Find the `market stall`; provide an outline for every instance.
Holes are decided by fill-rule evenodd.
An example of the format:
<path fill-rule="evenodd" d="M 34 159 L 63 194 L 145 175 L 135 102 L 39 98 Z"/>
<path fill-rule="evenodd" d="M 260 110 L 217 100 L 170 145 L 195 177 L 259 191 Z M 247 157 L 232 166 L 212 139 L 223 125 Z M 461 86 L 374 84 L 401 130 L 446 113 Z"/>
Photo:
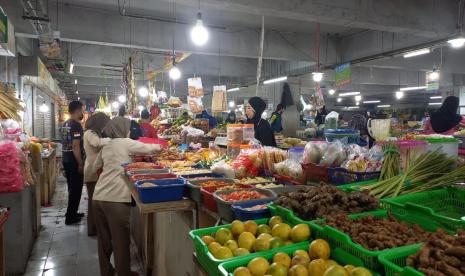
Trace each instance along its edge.
<path fill-rule="evenodd" d="M 449 136 L 410 134 L 388 139 L 386 134 L 380 133 L 374 147 L 358 146 L 359 135 L 352 131 L 334 131 L 325 133 L 327 139 L 303 143 L 297 139 L 287 139 L 285 143 L 293 145 L 286 150 L 258 145 L 251 141 L 244 143 L 242 126 L 234 125 L 235 130 L 228 133 L 233 139 L 239 140 L 243 144 L 228 143 L 227 155 L 214 148 L 198 149 L 196 145 L 180 146 L 171 141 L 171 148 L 158 156 L 138 157 L 125 168 L 137 207 L 132 220 L 133 234 L 148 271 L 171 274 L 196 273 L 204 275 L 262 275 L 267 272 L 273 275 L 299 275 L 305 271 L 311 275 L 352 275 L 392 275 L 392 271 L 415 270 L 430 272 L 421 254 L 426 250 L 422 245 L 435 246 L 434 238 L 448 241 L 437 248 L 447 256 L 447 261 L 429 259 L 438 264 L 437 271 L 462 271 L 459 253 L 455 251 L 464 246 L 462 238 L 464 226 L 463 188 L 456 185 L 465 179 L 465 168 L 458 163 L 458 139 Z M 184 239 L 174 238 L 182 232 L 189 228 L 192 249 L 187 248 Z M 177 255 L 183 267 L 175 267 L 166 259 Z M 186 257 L 185 250 L 193 250 L 194 259 Z M 182 211 L 187 209 L 197 214 L 186 216 Z M 158 212 L 171 210 L 171 215 L 163 215 Z M 171 247 L 166 247 L 162 240 L 168 240 Z M 454 232 L 458 234 L 456 241 L 452 241 Z M 183 229 L 179 233 L 174 225 Z"/>

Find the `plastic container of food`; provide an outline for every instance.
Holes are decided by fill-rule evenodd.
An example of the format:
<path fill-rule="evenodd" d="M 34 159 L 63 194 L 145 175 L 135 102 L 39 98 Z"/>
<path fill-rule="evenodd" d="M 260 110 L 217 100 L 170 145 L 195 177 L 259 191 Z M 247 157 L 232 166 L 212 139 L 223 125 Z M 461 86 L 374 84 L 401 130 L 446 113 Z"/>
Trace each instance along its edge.
<path fill-rule="evenodd" d="M 231 206 L 234 213 L 234 218 L 241 221 L 254 220 L 271 217 L 270 216 L 270 212 L 268 208 L 266 207 L 262 209 L 254 210 L 247 210 L 247 208 L 253 208 L 254 206 L 263 205 L 271 202 L 271 199 L 265 199 L 261 201 L 245 202 L 238 203 Z"/>
<path fill-rule="evenodd" d="M 326 139 L 326 141 L 331 142 L 335 140 L 340 140 L 344 143 L 349 144 L 358 144 L 360 141 L 360 131 L 358 130 L 346 129 L 329 129 L 324 131 L 324 135 Z"/>
<path fill-rule="evenodd" d="M 244 143 L 243 126 L 242 124 L 228 124 L 227 127 L 227 133 L 228 143 L 236 144 L 240 144 Z"/>
<path fill-rule="evenodd" d="M 129 178 L 130 181 L 135 182 L 141 180 L 150 180 L 169 179 L 174 179 L 179 178 L 176 174 L 170 173 L 158 173 L 156 174 L 139 174 L 131 175 Z"/>
<path fill-rule="evenodd" d="M 218 188 L 226 186 L 227 185 L 221 185 L 223 186 L 205 187 L 200 188 L 200 191 L 202 199 L 203 206 L 207 209 L 213 212 L 217 213 L 218 211 L 217 203 L 216 202 L 213 195 L 214 193 Z M 245 188 L 251 188 L 254 186 L 248 185 L 244 185 L 238 184 L 236 183 L 238 187 Z"/>
<path fill-rule="evenodd" d="M 229 221 L 234 221 L 234 214 L 231 206 L 234 204 L 246 202 L 253 202 L 260 201 L 265 199 L 269 199 L 271 201 L 277 198 L 276 194 L 271 190 L 255 188 L 251 188 L 247 189 L 237 189 L 222 191 L 214 191 L 213 195 L 218 207 L 218 213 L 224 220 Z M 237 201 L 226 201 L 220 197 L 222 196 L 230 194 L 234 192 L 239 192 L 241 191 L 255 191 L 265 196 L 265 198 Z"/>
<path fill-rule="evenodd" d="M 184 192 L 186 185 L 186 180 L 178 178 L 179 179 L 146 180 L 138 181 L 135 183 L 137 191 L 138 192 L 140 201 L 144 203 L 151 203 L 182 200 Z M 145 187 L 143 183 L 151 183 L 157 186 L 149 186 Z"/>
<path fill-rule="evenodd" d="M 456 159 L 457 159 L 460 140 L 451 136 L 440 136 L 436 137 L 432 136 L 418 136 L 414 139 L 419 140 L 423 140 L 428 142 L 429 143 L 427 149 L 429 151 L 434 151 L 438 150 L 446 154 L 450 157 Z"/>
<path fill-rule="evenodd" d="M 235 183 L 235 179 L 221 178 L 223 177 L 219 177 L 215 178 L 206 179 L 198 180 L 188 180 L 187 184 L 188 190 L 188 196 L 193 200 L 199 204 L 203 203 L 202 202 L 202 197 L 200 189 L 201 189 L 201 184 L 210 181 L 221 181 L 226 184 Z"/>
<path fill-rule="evenodd" d="M 303 159 L 304 153 L 304 147 L 293 147 L 288 150 L 289 158 L 290 159 L 295 161 L 299 163 L 301 163 Z"/>
<path fill-rule="evenodd" d="M 254 124 L 244 124 L 242 125 L 243 135 L 243 139 L 244 143 L 248 143 L 255 138 Z"/>
<path fill-rule="evenodd" d="M 227 154 L 230 158 L 234 158 L 238 156 L 240 153 L 241 148 L 239 147 L 242 145 L 238 144 L 228 143 L 227 148 Z"/>

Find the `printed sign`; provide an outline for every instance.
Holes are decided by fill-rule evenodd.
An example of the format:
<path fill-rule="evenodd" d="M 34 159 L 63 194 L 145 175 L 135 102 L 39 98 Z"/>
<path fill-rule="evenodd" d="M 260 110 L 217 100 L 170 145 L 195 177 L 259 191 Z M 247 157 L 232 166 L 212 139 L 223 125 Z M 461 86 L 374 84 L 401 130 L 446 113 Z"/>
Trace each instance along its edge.
<path fill-rule="evenodd" d="M 335 68 L 335 86 L 338 87 L 342 86 L 346 84 L 351 83 L 351 67 L 350 63 L 345 63 L 340 65 Z"/>

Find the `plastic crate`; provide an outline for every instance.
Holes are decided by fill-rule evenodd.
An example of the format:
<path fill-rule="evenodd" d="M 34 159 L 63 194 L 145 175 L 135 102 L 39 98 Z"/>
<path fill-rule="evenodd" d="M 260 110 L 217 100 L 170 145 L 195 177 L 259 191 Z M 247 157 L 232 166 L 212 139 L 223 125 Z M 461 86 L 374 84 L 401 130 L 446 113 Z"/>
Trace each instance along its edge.
<path fill-rule="evenodd" d="M 322 226 L 317 223 L 325 221 L 323 219 L 319 219 L 310 222 L 312 233 L 312 237 L 317 238 L 321 238 L 327 240 L 331 247 L 337 248 L 341 248 L 351 254 L 363 260 L 363 261 L 368 268 L 381 273 L 384 269 L 383 265 L 379 262 L 378 257 L 382 254 L 390 253 L 395 254 L 399 249 L 406 250 L 410 248 L 418 248 L 419 244 L 406 245 L 404 246 L 378 251 L 374 251 L 367 249 L 360 245 L 352 241 L 348 235 L 337 229 L 329 226 Z M 417 224 L 425 230 L 433 232 L 440 228 L 440 224 L 430 219 L 414 217 L 407 214 L 406 215 L 393 213 L 393 216 L 397 218 L 398 220 L 407 222 L 409 224 Z M 349 215 L 349 218 L 356 219 L 370 215 L 381 218 L 388 216 L 388 210 L 378 210 L 357 214 Z"/>
<path fill-rule="evenodd" d="M 264 189 L 254 188 L 250 188 L 246 189 L 237 189 L 222 191 L 214 191 L 213 195 L 218 207 L 218 213 L 220 217 L 227 221 L 231 221 L 234 220 L 234 214 L 231 206 L 239 202 L 228 202 L 224 200 L 219 196 L 223 195 L 230 194 L 230 193 L 244 190 L 252 191 L 256 191 L 266 196 L 266 198 L 258 199 L 251 200 L 241 201 L 240 202 L 255 202 L 260 201 L 264 199 L 274 200 L 277 198 L 276 194 L 272 191 Z"/>
<path fill-rule="evenodd" d="M 170 173 L 162 173 L 158 174 L 141 174 L 131 175 L 128 179 L 132 182 L 136 182 L 142 180 L 150 180 L 169 179 L 174 179 L 179 178 L 176 174 Z"/>
<path fill-rule="evenodd" d="M 199 204 L 203 203 L 202 202 L 202 197 L 200 189 L 201 189 L 200 184 L 208 181 L 215 180 L 219 180 L 223 181 L 227 183 L 235 183 L 235 180 L 227 178 L 218 177 L 218 178 L 203 179 L 193 180 L 188 180 L 187 184 L 188 188 L 188 196 L 193 200 Z"/>
<path fill-rule="evenodd" d="M 268 208 L 266 208 L 259 210 L 246 210 L 243 208 L 249 208 L 258 205 L 269 203 L 271 202 L 271 199 L 265 199 L 261 201 L 247 202 L 233 204 L 231 207 L 233 211 L 234 215 L 234 219 L 244 221 L 251 220 L 255 220 L 265 218 L 269 218 L 270 216 L 270 212 Z"/>
<path fill-rule="evenodd" d="M 405 195 L 393 198 L 385 199 L 381 200 L 383 207 L 390 210 L 395 213 L 408 214 L 412 216 L 419 216 L 428 218 L 442 224 L 444 228 L 454 231 L 465 228 L 465 189 L 452 187 L 450 188 L 446 188 Z"/>
<path fill-rule="evenodd" d="M 416 270 L 412 267 L 406 266 L 406 261 L 409 256 L 415 254 L 421 248 L 421 244 L 416 247 L 406 248 L 400 248 L 395 252 L 390 252 L 382 254 L 378 258 L 380 262 L 384 267 L 384 275 L 389 276 L 403 275 L 404 276 L 424 276 L 424 274 Z"/>
<path fill-rule="evenodd" d="M 380 172 L 351 172 L 344 168 L 336 167 L 332 167 L 334 168 L 328 168 L 328 172 L 329 178 L 330 183 L 334 185 L 341 185 L 356 182 L 360 182 L 369 180 L 378 179 L 380 175 Z"/>
<path fill-rule="evenodd" d="M 312 163 L 301 163 L 305 181 L 310 181 L 308 180 L 315 181 L 322 181 L 326 183 L 329 183 L 329 178 L 328 167 Z"/>
<path fill-rule="evenodd" d="M 213 276 L 222 275 L 218 269 L 218 265 L 224 262 L 236 260 L 244 258 L 252 258 L 261 256 L 262 252 L 251 253 L 251 254 L 244 256 L 239 256 L 224 260 L 216 259 L 208 250 L 207 245 L 203 242 L 201 238 L 205 235 L 210 235 L 214 233 L 218 230 L 223 227 L 229 228 L 232 226 L 229 224 L 219 226 L 201 229 L 193 230 L 189 232 L 189 236 L 193 241 L 197 259 L 204 269 L 207 271 L 208 275 Z M 275 250 L 279 251 L 284 250 L 287 248 L 303 244 L 307 246 L 308 242 L 303 242 L 295 244 L 272 249 L 270 250 Z M 292 227 L 296 225 L 292 219 L 286 216 L 282 216 L 283 222 L 288 224 Z M 268 218 L 264 219 L 254 220 L 258 225 L 263 224 L 267 224 L 269 220 Z"/>
<path fill-rule="evenodd" d="M 214 187 L 204 187 L 200 188 L 200 194 L 201 192 L 203 206 L 209 210 L 216 213 L 218 212 L 218 209 L 217 204 L 214 198 L 213 193 L 220 187 L 224 187 L 222 186 L 218 186 Z M 237 184 L 244 188 L 251 188 L 254 186 L 249 185 L 245 185 Z"/>
<path fill-rule="evenodd" d="M 350 264 L 357 267 L 364 266 L 363 261 L 339 248 L 331 249 L 331 259 L 335 261 L 339 264 L 344 265 Z M 219 270 L 222 276 L 233 276 L 233 273 L 236 268 L 242 266 L 247 267 L 248 263 L 255 257 L 245 256 L 245 258 L 238 259 L 225 262 L 219 265 Z M 279 252 L 283 252 L 291 256 L 297 250 L 303 250 L 307 251 L 309 246 L 309 242 L 305 242 L 305 243 L 293 245 L 286 248 L 279 248 L 263 252 L 260 256 L 268 260 L 271 265 L 272 259 L 275 254 Z M 377 276 L 380 274 L 375 273 L 371 273 L 375 276 Z"/>
<path fill-rule="evenodd" d="M 151 203 L 182 200 L 184 192 L 186 185 L 186 180 L 179 178 L 177 179 L 170 179 L 150 180 L 146 180 L 138 181 L 135 183 L 137 191 L 138 192 L 140 201 L 144 203 Z M 153 183 L 159 186 L 147 187 L 141 187 L 140 185 L 147 182 Z"/>

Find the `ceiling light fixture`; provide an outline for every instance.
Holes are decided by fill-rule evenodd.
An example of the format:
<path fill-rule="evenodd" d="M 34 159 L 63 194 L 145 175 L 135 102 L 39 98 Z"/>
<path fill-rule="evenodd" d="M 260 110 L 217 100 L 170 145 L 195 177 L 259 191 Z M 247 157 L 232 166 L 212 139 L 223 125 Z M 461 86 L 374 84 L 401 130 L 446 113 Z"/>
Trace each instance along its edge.
<path fill-rule="evenodd" d="M 388 108 L 392 106 L 390 105 L 379 105 L 376 107 L 383 108 Z"/>
<path fill-rule="evenodd" d="M 420 86 L 416 87 L 405 87 L 398 89 L 401 91 L 406 91 L 419 90 L 426 89 L 426 86 Z"/>
<path fill-rule="evenodd" d="M 118 101 L 122 103 L 126 102 L 126 96 L 125 95 L 121 95 L 119 96 L 118 97 Z"/>
<path fill-rule="evenodd" d="M 424 49 L 417 50 L 408 52 L 403 55 L 404 58 L 408 58 L 413 57 L 430 53 L 432 51 L 428 48 L 424 48 Z"/>
<path fill-rule="evenodd" d="M 79 102 L 80 98 L 80 97 L 77 98 Z"/>
<path fill-rule="evenodd" d="M 329 91 L 329 95 L 334 95 L 336 91 L 333 89 L 329 89 L 328 93 Z"/>
<path fill-rule="evenodd" d="M 241 89 L 238 87 L 234 88 L 232 88 L 227 90 L 227 92 L 231 92 L 238 91 Z"/>
<path fill-rule="evenodd" d="M 349 106 L 348 109 L 357 109 L 360 107 L 358 106 Z"/>
<path fill-rule="evenodd" d="M 439 102 L 430 102 L 432 103 L 429 103 L 427 104 L 432 106 L 435 105 L 440 105 L 443 103 Z"/>
<path fill-rule="evenodd" d="M 363 101 L 364 105 L 365 104 L 380 103 L 382 101 L 378 100 L 372 100 L 368 101 Z"/>
<path fill-rule="evenodd" d="M 79 91 L 76 91 L 75 94 L 79 94 Z"/>
<path fill-rule="evenodd" d="M 116 101 L 115 100 L 112 104 L 112 106 L 115 110 L 116 109 L 119 107 L 119 103 Z"/>
<path fill-rule="evenodd" d="M 178 80 L 181 76 L 181 71 L 177 68 L 175 64 L 172 65 L 174 66 L 170 69 L 169 74 L 170 78 L 173 80 Z"/>
<path fill-rule="evenodd" d="M 356 103 L 356 106 L 359 106 L 360 104 L 360 102 L 358 100 Z"/>
<path fill-rule="evenodd" d="M 232 108 L 235 106 L 235 102 L 234 101 L 230 101 L 229 103 L 229 107 Z"/>
<path fill-rule="evenodd" d="M 323 78 L 323 73 L 321 72 L 313 72 L 312 75 L 313 81 L 316 82 L 321 82 Z"/>
<path fill-rule="evenodd" d="M 402 91 L 396 91 L 395 93 L 396 99 L 400 99 L 404 97 L 404 92 Z"/>
<path fill-rule="evenodd" d="M 343 97 L 346 96 L 351 96 L 360 95 L 360 92 L 347 92 L 343 93 L 339 93 L 339 96 Z"/>
<path fill-rule="evenodd" d="M 431 96 L 430 99 L 442 99 L 442 96 Z"/>
<path fill-rule="evenodd" d="M 147 97 L 149 93 L 148 89 L 146 88 L 148 87 L 142 86 L 141 86 L 138 91 L 139 95 L 143 98 Z"/>
<path fill-rule="evenodd" d="M 75 85 L 77 85 L 77 79 L 75 79 L 74 82 Z"/>
<path fill-rule="evenodd" d="M 73 74 L 74 68 L 74 64 L 72 60 L 69 67 L 69 74 Z"/>
<path fill-rule="evenodd" d="M 49 111 L 49 107 L 46 105 L 45 100 L 42 105 L 39 106 L 39 111 L 43 113 L 47 112 Z"/>
<path fill-rule="evenodd" d="M 457 37 L 457 38 L 446 41 L 450 44 L 450 46 L 453 48 L 458 48 L 462 47 L 465 43 L 465 38 L 463 37 Z"/>
<path fill-rule="evenodd" d="M 272 79 L 266 80 L 262 83 L 266 85 L 267 84 L 269 84 L 277 82 L 285 81 L 287 80 L 287 76 L 285 76 L 276 78 Z"/>
<path fill-rule="evenodd" d="M 339 104 L 342 100 L 343 99 L 339 97 L 338 99 L 337 97 L 337 101 Z"/>
<path fill-rule="evenodd" d="M 197 19 L 196 24 L 192 29 L 190 34 L 191 38 L 191 39 L 195 45 L 200 46 L 201 46 L 205 45 L 209 38 L 209 34 L 208 30 L 204 27 L 203 22 L 201 18 L 202 15 L 199 11 L 197 14 Z"/>
<path fill-rule="evenodd" d="M 439 79 L 440 75 L 439 71 L 435 70 L 432 71 L 427 73 L 427 79 L 431 81 L 434 81 Z"/>
<path fill-rule="evenodd" d="M 356 97 L 355 95 L 355 100 L 356 102 L 360 102 L 362 98 L 362 96 L 361 95 L 357 95 Z"/>

